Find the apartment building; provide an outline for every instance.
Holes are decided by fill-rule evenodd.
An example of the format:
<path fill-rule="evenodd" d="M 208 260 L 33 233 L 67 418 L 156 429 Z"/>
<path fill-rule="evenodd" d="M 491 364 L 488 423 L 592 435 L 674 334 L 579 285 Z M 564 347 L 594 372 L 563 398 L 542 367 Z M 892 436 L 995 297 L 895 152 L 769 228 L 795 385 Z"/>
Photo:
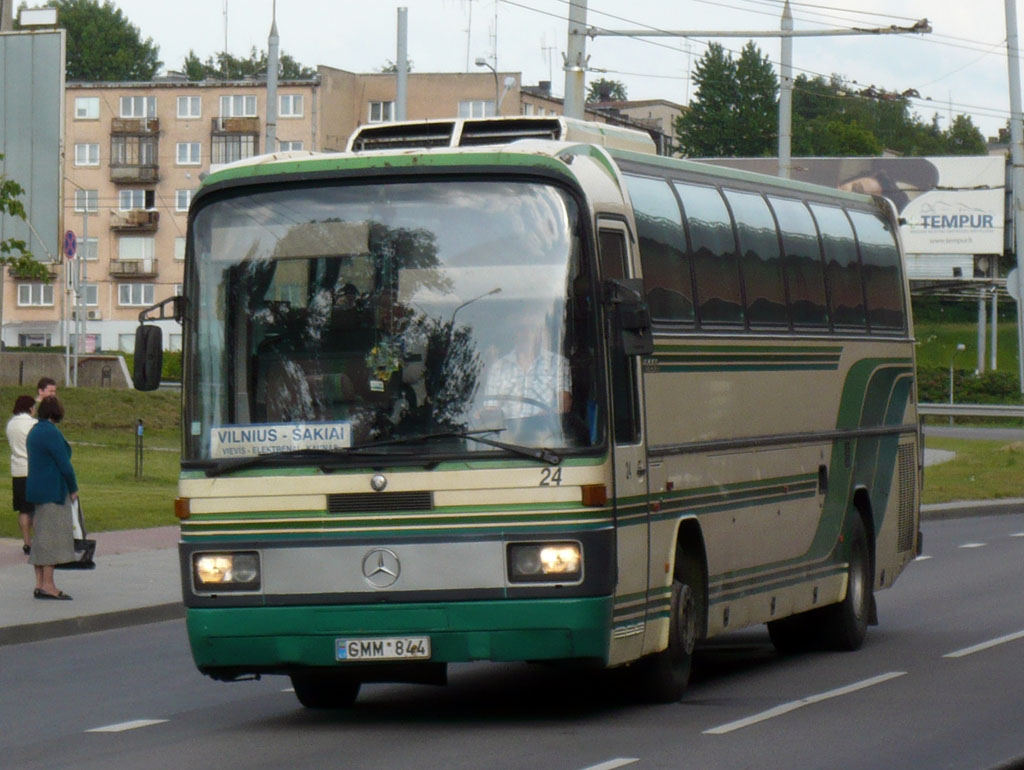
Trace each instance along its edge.
<path fill-rule="evenodd" d="M 52 264 L 50 285 L 24 280 L 13 274 L 5 283 L 3 340 L 6 345 L 64 345 L 68 334 L 73 340 L 78 301 L 72 292 L 78 270 L 85 307 L 84 351 L 132 349 L 139 309 L 178 293 L 182 282 L 187 209 L 203 175 L 228 163 L 266 151 L 266 88 L 264 82 L 189 82 L 172 78 L 149 83 L 70 83 L 65 92 L 63 228 L 74 232 L 78 242 L 76 259 Z M 278 87 L 277 147 L 282 150 L 319 149 L 315 122 L 318 80 L 282 81 Z M 181 348 L 180 328 L 168 325 L 165 343 L 169 349 Z"/>

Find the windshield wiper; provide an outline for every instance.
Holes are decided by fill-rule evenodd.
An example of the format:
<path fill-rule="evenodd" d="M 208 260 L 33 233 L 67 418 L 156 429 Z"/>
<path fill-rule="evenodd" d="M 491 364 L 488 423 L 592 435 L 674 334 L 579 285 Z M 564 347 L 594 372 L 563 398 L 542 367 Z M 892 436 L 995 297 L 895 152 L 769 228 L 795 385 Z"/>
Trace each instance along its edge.
<path fill-rule="evenodd" d="M 318 456 L 345 456 L 353 454 L 375 456 L 385 456 L 389 454 L 385 452 L 367 451 L 366 446 L 331 449 L 315 449 L 305 448 L 265 453 L 241 458 L 224 460 L 216 465 L 205 470 L 205 476 L 212 477 L 259 465 L 270 459 L 288 457 L 298 457 L 311 455 Z"/>
<path fill-rule="evenodd" d="M 470 440 L 510 452 L 525 457 L 537 460 L 553 465 L 558 465 L 561 461 L 560 456 L 548 448 L 536 448 L 507 443 L 484 437 L 478 434 L 495 432 L 492 428 L 474 431 L 441 431 L 383 440 L 364 445 L 360 448 L 374 448 L 382 446 L 411 443 L 442 438 L 454 438 Z"/>

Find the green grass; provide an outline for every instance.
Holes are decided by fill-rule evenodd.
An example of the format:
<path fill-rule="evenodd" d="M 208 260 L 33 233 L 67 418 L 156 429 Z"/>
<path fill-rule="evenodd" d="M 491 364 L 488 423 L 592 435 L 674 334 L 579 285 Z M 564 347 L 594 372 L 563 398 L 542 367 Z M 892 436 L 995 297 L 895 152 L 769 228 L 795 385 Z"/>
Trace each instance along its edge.
<path fill-rule="evenodd" d="M 973 371 L 977 368 L 977 323 L 915 323 L 916 351 L 917 366 L 922 367 L 936 367 L 948 370 L 952 358 L 954 368 Z M 1017 374 L 1018 349 L 1016 327 L 1014 322 L 1000 321 L 997 333 L 997 370 Z M 989 347 L 991 340 L 991 329 L 986 325 L 985 344 L 985 370 L 989 368 L 991 353 Z M 955 352 L 957 344 L 964 344 L 966 349 L 962 352 Z"/>
<path fill-rule="evenodd" d="M 926 441 L 926 447 L 957 452 L 954 460 L 926 467 L 922 502 L 926 504 L 966 500 L 993 499 L 1024 497 L 1024 486 L 1021 479 L 1024 474 L 1024 442 L 955 439 L 930 437 Z"/>
<path fill-rule="evenodd" d="M 180 396 L 174 391 L 139 392 L 135 391 L 85 388 L 60 388 L 58 394 L 65 407 L 66 417 L 59 427 L 72 446 L 72 460 L 78 480 L 87 530 L 93 532 L 176 524 L 173 509 L 180 459 Z M 9 472 L 9 449 L 5 436 L 0 436 L 0 512 L 0 537 L 19 537 L 16 518 L 11 508 L 11 488 Z M 34 390 L 3 385 L 0 389 L 0 414 L 5 425 L 16 395 L 34 395 Z M 135 443 L 137 421 L 143 419 L 143 472 L 141 480 L 135 478 Z"/>

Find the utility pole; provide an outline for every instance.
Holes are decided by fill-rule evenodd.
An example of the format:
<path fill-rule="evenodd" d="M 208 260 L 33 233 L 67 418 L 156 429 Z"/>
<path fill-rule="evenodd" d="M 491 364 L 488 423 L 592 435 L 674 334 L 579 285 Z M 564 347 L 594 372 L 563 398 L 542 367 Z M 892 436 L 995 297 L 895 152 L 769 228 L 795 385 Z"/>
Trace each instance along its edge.
<path fill-rule="evenodd" d="M 785 0 L 781 23 L 782 30 L 779 85 L 780 89 L 778 115 L 778 177 L 789 179 L 791 175 L 792 95 L 793 80 L 792 75 L 792 44 L 793 20 L 789 0 Z"/>
<path fill-rule="evenodd" d="M 587 13 L 587 0 L 570 0 L 567 49 L 564 59 L 565 89 L 563 113 L 567 117 L 580 119 L 584 118 L 585 98 L 585 72 L 589 61 L 585 51 L 587 31 L 586 23 Z"/>
<path fill-rule="evenodd" d="M 268 40 L 267 79 L 267 120 L 265 153 L 272 153 L 277 151 L 276 132 L 278 108 L 277 91 L 279 63 L 279 38 L 276 23 L 276 0 L 272 5 L 272 25 Z"/>
<path fill-rule="evenodd" d="M 1024 252 L 1024 202 L 1022 198 L 1024 191 L 1024 126 L 1022 126 L 1021 89 L 1018 32 L 1015 0 L 1005 0 L 1005 19 L 1007 42 L 1010 112 L 1013 221 L 1017 269 L 1013 272 L 1016 280 L 1018 351 L 1018 370 L 1020 390 L 1024 394 L 1024 311 L 1023 292 L 1024 282 L 1021 259 Z"/>
<path fill-rule="evenodd" d="M 407 98 L 408 64 L 407 54 L 408 36 L 407 27 L 408 11 L 407 7 L 398 7 L 397 12 L 397 39 L 396 62 L 396 99 L 394 120 L 403 121 L 407 119 Z"/>
<path fill-rule="evenodd" d="M 788 176 L 790 162 L 788 145 L 791 135 L 791 108 L 787 108 L 784 116 L 783 103 L 784 97 L 791 106 L 792 68 L 792 52 L 791 39 L 795 37 L 808 37 L 929 33 L 933 30 L 925 18 L 908 27 L 854 28 L 807 31 L 795 31 L 792 27 L 792 17 L 787 0 L 783 12 L 780 30 L 756 30 L 734 31 L 712 30 L 691 30 L 675 31 L 644 29 L 610 30 L 588 27 L 585 33 L 590 36 L 709 38 L 766 38 L 779 37 L 783 39 L 780 84 L 779 135 L 779 176 Z M 568 61 L 567 63 L 566 86 L 566 115 L 570 102 Z M 569 30 L 569 42 L 573 41 L 573 19 L 570 15 Z M 582 95 L 583 84 L 581 76 L 578 88 Z M 784 88 L 789 90 L 789 95 L 782 94 Z"/>

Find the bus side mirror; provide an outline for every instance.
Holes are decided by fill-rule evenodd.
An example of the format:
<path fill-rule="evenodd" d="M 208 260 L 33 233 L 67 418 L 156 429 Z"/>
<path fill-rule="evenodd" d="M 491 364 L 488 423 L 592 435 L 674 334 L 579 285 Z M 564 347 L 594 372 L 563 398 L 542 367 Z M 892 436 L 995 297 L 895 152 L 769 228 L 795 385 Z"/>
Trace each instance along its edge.
<path fill-rule="evenodd" d="M 160 384 L 162 365 L 162 332 L 159 326 L 153 325 L 140 324 L 136 331 L 134 354 L 133 377 L 133 385 L 137 390 L 148 391 L 157 389 Z"/>
<path fill-rule="evenodd" d="M 604 282 L 605 303 L 611 317 L 614 342 L 620 346 L 623 354 L 644 356 L 653 354 L 654 348 L 649 309 L 645 299 L 642 279 L 609 279 Z"/>

